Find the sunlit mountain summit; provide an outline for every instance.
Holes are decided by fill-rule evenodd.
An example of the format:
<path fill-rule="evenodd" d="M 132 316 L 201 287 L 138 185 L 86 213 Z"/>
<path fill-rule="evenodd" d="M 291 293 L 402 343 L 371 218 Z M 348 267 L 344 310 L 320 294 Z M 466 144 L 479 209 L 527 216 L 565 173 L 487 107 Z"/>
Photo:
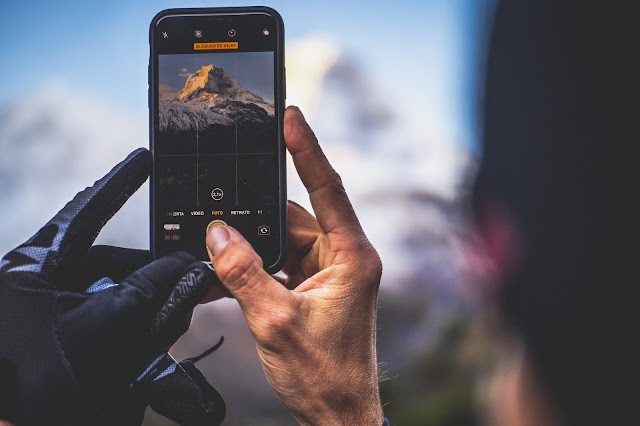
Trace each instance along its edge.
<path fill-rule="evenodd" d="M 243 89 L 237 82 L 228 76 L 222 68 L 211 65 L 201 67 L 196 73 L 190 75 L 187 79 L 184 87 L 180 92 L 178 100 L 187 102 L 193 100 L 207 101 L 212 104 L 216 99 L 227 99 L 247 103 L 266 104 L 265 107 L 271 106 L 272 111 L 272 104 L 267 103 L 260 97 L 247 90 Z"/>
<path fill-rule="evenodd" d="M 274 104 L 266 101 L 261 97 L 243 88 L 221 68 L 211 64 L 202 67 L 197 71 L 187 77 L 184 87 L 179 93 L 167 85 L 159 84 L 159 122 L 160 130 L 176 133 L 207 129 L 213 126 L 231 126 L 239 123 L 259 125 L 274 118 Z"/>

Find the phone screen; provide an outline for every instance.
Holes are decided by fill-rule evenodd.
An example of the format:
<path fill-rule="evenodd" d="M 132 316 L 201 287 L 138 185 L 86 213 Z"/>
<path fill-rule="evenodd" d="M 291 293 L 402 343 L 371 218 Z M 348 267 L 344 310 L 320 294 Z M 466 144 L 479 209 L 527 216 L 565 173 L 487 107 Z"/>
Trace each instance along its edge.
<path fill-rule="evenodd" d="M 154 32 L 153 72 L 152 145 L 154 164 L 152 199 L 154 252 L 157 258 L 175 251 L 184 250 L 203 260 L 208 260 L 205 245 L 206 231 L 217 221 L 221 221 L 239 230 L 262 257 L 265 266 L 276 264 L 281 256 L 281 223 L 283 192 L 281 179 L 283 164 L 281 130 L 283 96 L 278 86 L 281 76 L 278 52 L 277 22 L 272 15 L 259 14 L 208 14 L 167 16 L 157 21 Z"/>

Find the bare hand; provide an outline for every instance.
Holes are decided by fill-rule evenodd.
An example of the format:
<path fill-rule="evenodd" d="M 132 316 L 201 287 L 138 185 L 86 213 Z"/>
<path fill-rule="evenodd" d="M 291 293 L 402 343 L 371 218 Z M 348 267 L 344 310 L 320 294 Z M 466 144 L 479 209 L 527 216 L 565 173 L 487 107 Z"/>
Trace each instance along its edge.
<path fill-rule="evenodd" d="M 288 235 L 289 251 L 284 271 L 288 276 L 282 284 L 264 271 L 262 261 L 249 244 L 234 228 L 216 225 L 209 233 L 206 241 L 215 270 L 227 290 L 238 300 L 257 345 L 258 352 L 267 378 L 277 395 L 301 424 L 350 424 L 382 425 L 383 417 L 379 399 L 375 343 L 377 296 L 382 269 L 379 256 L 364 234 L 339 177 L 327 160 L 310 128 L 297 108 L 291 107 L 285 112 L 284 129 L 285 141 L 301 179 L 308 191 L 316 218 L 299 205 L 290 202 L 288 206 Z"/>

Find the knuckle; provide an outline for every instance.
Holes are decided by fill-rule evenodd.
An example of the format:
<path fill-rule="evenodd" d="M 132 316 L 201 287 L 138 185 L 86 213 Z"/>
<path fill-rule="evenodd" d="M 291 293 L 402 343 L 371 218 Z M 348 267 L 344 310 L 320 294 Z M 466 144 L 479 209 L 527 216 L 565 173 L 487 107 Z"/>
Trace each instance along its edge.
<path fill-rule="evenodd" d="M 370 262 L 372 266 L 372 273 L 379 281 L 381 277 L 383 272 L 383 266 L 382 261 L 378 253 L 374 248 L 373 251 L 373 255 L 372 253 Z"/>
<path fill-rule="evenodd" d="M 267 322 L 268 328 L 274 332 L 278 335 L 282 334 L 282 332 L 290 329 L 295 320 L 295 314 L 290 311 L 286 309 L 279 309 L 273 311 L 269 316 Z"/>
<path fill-rule="evenodd" d="M 334 169 L 334 175 L 330 183 L 334 190 L 339 193 L 342 194 L 346 195 L 346 190 L 344 186 L 343 181 L 339 173 L 337 173 Z"/>
<path fill-rule="evenodd" d="M 254 253 L 243 252 L 238 254 L 228 256 L 220 260 L 215 266 L 216 272 L 220 280 L 228 285 L 235 286 L 246 284 L 252 280 L 262 268 L 262 262 L 259 256 Z"/>
<path fill-rule="evenodd" d="M 346 195 L 346 191 L 342 182 L 342 180 L 337 172 L 330 167 L 330 171 L 328 175 L 319 183 L 314 187 L 310 188 L 309 192 L 314 193 L 323 190 L 329 190 L 338 193 L 342 195 Z"/>
<path fill-rule="evenodd" d="M 383 265 L 380 257 L 377 251 L 370 244 L 358 254 L 358 265 L 357 269 L 364 285 L 378 288 L 379 286 L 383 270 Z"/>
<path fill-rule="evenodd" d="M 294 311 L 284 308 L 275 309 L 266 315 L 263 323 L 264 329 L 261 335 L 262 344 L 267 345 L 278 345 L 283 342 L 287 342 L 287 344 L 291 344 L 295 338 L 296 325 L 297 316 Z"/>

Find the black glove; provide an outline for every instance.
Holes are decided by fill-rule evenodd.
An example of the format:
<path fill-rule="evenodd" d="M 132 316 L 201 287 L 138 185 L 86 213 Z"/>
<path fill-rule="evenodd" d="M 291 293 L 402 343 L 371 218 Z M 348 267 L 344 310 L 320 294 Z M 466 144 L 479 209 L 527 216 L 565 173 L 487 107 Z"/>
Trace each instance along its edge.
<path fill-rule="evenodd" d="M 14 423 L 17 415 L 16 410 L 17 406 L 16 397 L 17 384 L 16 383 L 16 374 L 14 365 L 0 351 L 0 425 L 2 419 Z"/>
<path fill-rule="evenodd" d="M 81 192 L 32 238 L 6 255 L 0 262 L 0 354 L 17 387 L 11 421 L 17 424 L 40 424 L 127 425 L 140 424 L 148 401 L 136 389 L 135 384 L 151 363 L 160 358 L 188 327 L 192 309 L 200 300 L 180 298 L 186 288 L 200 287 L 189 294 L 204 295 L 201 271 L 203 264 L 187 253 L 177 253 L 143 266 L 151 260 L 148 252 L 110 247 L 90 247 L 103 226 L 148 177 L 151 169 L 151 154 L 140 148 L 93 185 Z M 210 392 L 213 388 L 197 376 L 200 388 Z M 185 300 L 191 305 L 185 308 Z"/>

